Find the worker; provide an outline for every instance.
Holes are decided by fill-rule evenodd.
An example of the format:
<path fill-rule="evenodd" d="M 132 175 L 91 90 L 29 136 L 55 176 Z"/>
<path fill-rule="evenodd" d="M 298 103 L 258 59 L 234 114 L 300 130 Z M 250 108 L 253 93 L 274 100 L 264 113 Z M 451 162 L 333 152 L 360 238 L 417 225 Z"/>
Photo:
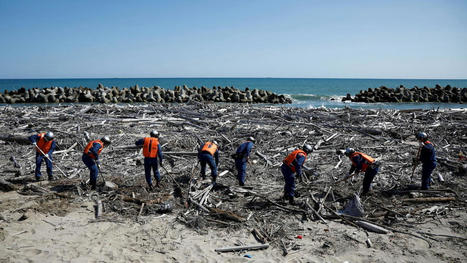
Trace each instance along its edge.
<path fill-rule="evenodd" d="M 36 151 L 36 160 L 35 177 L 36 181 L 39 181 L 41 177 L 41 170 L 40 172 L 42 162 L 44 158 L 46 163 L 48 178 L 48 180 L 53 180 L 53 171 L 52 154 L 56 147 L 56 143 L 54 139 L 54 134 L 50 131 L 46 133 L 38 133 L 40 134 L 30 136 L 29 139 L 35 147 Z"/>
<path fill-rule="evenodd" d="M 208 164 L 211 170 L 212 182 L 214 184 L 216 183 L 217 177 L 218 175 L 217 170 L 219 163 L 219 156 L 218 145 L 216 141 L 212 140 L 213 141 L 207 141 L 204 145 L 199 148 L 198 153 L 198 158 L 201 165 L 201 176 L 204 181 L 205 177 L 206 169 L 206 164 Z"/>
<path fill-rule="evenodd" d="M 430 188 L 431 179 L 431 175 L 433 171 L 436 167 L 436 153 L 433 145 L 428 139 L 428 135 L 424 132 L 420 132 L 415 135 L 420 144 L 419 155 L 414 162 L 422 162 L 422 170 L 421 189 L 426 190 Z"/>
<path fill-rule="evenodd" d="M 349 158 L 352 163 L 351 167 L 349 171 L 344 178 L 345 181 L 355 175 L 359 174 L 361 172 L 365 173 L 363 181 L 361 196 L 368 194 L 372 182 L 375 176 L 379 170 L 379 162 L 377 162 L 371 157 L 361 152 L 357 152 L 352 148 L 346 148 L 345 152 L 344 154 Z"/>
<path fill-rule="evenodd" d="M 146 137 L 135 142 L 136 146 L 143 146 L 144 165 L 145 171 L 145 175 L 146 181 L 150 190 L 153 190 L 153 187 L 151 173 L 152 168 L 156 181 L 156 187 L 160 186 L 161 177 L 158 168 L 158 162 L 162 167 L 162 163 L 163 157 L 161 147 L 159 143 L 159 134 L 156 130 L 150 131 L 150 137 Z"/>
<path fill-rule="evenodd" d="M 90 171 L 90 182 L 92 190 L 96 190 L 97 181 L 99 169 L 98 170 L 99 164 L 99 156 L 103 149 L 111 144 L 111 139 L 107 136 L 101 137 L 101 139 L 90 141 L 85 148 L 83 152 L 82 160 L 87 167 Z"/>
<path fill-rule="evenodd" d="M 256 140 L 252 137 L 249 137 L 246 142 L 242 143 L 237 149 L 235 154 L 234 155 L 235 163 L 238 174 L 237 173 L 237 178 L 240 186 L 244 186 L 246 177 L 246 166 L 248 161 L 249 163 L 249 156 L 252 149 Z"/>
<path fill-rule="evenodd" d="M 283 160 L 283 164 L 281 166 L 281 171 L 284 177 L 285 182 L 284 189 L 284 199 L 288 200 L 291 205 L 295 204 L 294 198 L 295 194 L 295 178 L 297 177 L 298 180 L 301 180 L 302 172 L 302 167 L 306 159 L 308 154 L 310 154 L 313 150 L 311 146 L 306 144 L 300 149 L 296 149 L 291 153 Z"/>

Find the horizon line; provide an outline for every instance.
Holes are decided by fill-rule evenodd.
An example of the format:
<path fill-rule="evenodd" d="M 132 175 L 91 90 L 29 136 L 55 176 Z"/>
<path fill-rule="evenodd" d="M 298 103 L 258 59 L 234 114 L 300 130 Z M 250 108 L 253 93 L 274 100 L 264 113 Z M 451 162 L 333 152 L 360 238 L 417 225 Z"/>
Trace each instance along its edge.
<path fill-rule="evenodd" d="M 466 78 L 411 78 L 410 77 L 404 78 L 398 77 L 392 78 L 380 77 L 382 78 L 374 77 L 67 77 L 69 78 L 63 77 L 54 78 L 48 77 L 41 78 L 0 78 L 0 80 L 55 80 L 78 79 L 345 79 L 349 80 L 350 79 L 383 80 L 445 80 L 467 80 L 467 76 Z"/>

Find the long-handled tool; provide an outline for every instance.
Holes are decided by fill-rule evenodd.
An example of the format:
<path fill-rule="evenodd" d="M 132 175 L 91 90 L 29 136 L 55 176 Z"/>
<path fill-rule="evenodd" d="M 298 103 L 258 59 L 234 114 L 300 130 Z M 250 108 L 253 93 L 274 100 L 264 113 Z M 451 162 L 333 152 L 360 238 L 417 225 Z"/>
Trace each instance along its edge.
<path fill-rule="evenodd" d="M 44 153 L 37 145 L 38 144 L 34 144 L 35 147 L 39 150 L 41 154 L 45 156 L 51 163 L 53 163 L 52 161 L 47 154 Z M 68 178 L 68 175 L 67 175 L 62 171 L 58 165 L 54 164 L 57 169 L 67 178 Z"/>

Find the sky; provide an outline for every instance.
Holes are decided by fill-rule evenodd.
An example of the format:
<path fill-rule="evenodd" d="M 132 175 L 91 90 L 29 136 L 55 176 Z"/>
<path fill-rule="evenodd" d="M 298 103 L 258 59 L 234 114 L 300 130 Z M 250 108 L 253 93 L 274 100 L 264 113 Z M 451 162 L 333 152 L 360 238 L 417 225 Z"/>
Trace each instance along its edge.
<path fill-rule="evenodd" d="M 260 0 L 236 1 L 212 0 L 130 1 L 110 0 L 92 1 L 44 0 L 38 1 L 0 0 L 0 78 L 89 78 L 188 77 L 272 77 L 295 78 L 416 78 L 467 79 L 467 0 L 414 0 L 368 1 Z"/>

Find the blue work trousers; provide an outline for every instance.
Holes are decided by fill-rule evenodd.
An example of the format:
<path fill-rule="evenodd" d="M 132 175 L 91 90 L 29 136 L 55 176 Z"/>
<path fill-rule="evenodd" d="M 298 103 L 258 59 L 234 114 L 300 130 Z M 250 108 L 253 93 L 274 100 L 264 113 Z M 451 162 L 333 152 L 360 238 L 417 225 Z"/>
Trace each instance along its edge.
<path fill-rule="evenodd" d="M 152 185 L 151 169 L 152 169 L 157 183 L 159 183 L 161 179 L 160 174 L 158 168 L 158 161 L 157 157 L 155 158 L 151 158 L 147 157 L 143 159 L 145 160 L 144 161 L 145 175 L 146 181 L 148 185 Z"/>
<path fill-rule="evenodd" d="M 98 174 L 98 168 L 95 161 L 92 158 L 85 154 L 82 155 L 82 160 L 85 165 L 87 166 L 90 171 L 90 183 L 92 186 L 96 186 L 97 182 Z"/>
<path fill-rule="evenodd" d="M 201 175 L 204 179 L 206 171 L 206 164 L 208 164 L 211 170 L 211 174 L 213 181 L 216 181 L 218 175 L 217 170 L 217 166 L 213 157 L 210 153 L 204 153 L 204 152 L 199 155 L 199 159 L 201 166 Z"/>
<path fill-rule="evenodd" d="M 364 176 L 363 182 L 363 186 L 362 195 L 364 195 L 368 193 L 370 189 L 371 184 L 376 174 L 378 173 L 379 169 L 380 168 L 367 168 L 367 169 Z"/>
<path fill-rule="evenodd" d="M 36 162 L 35 177 L 37 177 L 37 178 L 41 177 L 41 170 L 40 172 L 42 161 L 45 160 L 47 169 L 47 173 L 50 178 L 52 176 L 53 168 L 52 160 L 52 156 L 49 156 L 50 160 L 46 158 L 47 157 L 39 153 L 36 153 Z"/>
<path fill-rule="evenodd" d="M 246 171 L 247 161 L 243 159 L 236 159 L 235 162 L 236 168 L 238 173 L 237 176 L 238 181 L 240 185 L 244 185 L 246 177 Z"/>
<path fill-rule="evenodd" d="M 284 189 L 284 196 L 289 197 L 294 197 L 296 187 L 295 184 L 295 173 L 293 172 L 292 171 L 288 165 L 284 164 L 282 164 L 281 167 L 281 171 L 284 177 L 285 182 Z"/>
<path fill-rule="evenodd" d="M 423 190 L 427 190 L 430 188 L 431 180 L 431 175 L 433 171 L 436 167 L 436 163 L 432 163 L 432 164 L 425 165 L 425 163 L 422 167 L 422 171 L 421 188 Z"/>

